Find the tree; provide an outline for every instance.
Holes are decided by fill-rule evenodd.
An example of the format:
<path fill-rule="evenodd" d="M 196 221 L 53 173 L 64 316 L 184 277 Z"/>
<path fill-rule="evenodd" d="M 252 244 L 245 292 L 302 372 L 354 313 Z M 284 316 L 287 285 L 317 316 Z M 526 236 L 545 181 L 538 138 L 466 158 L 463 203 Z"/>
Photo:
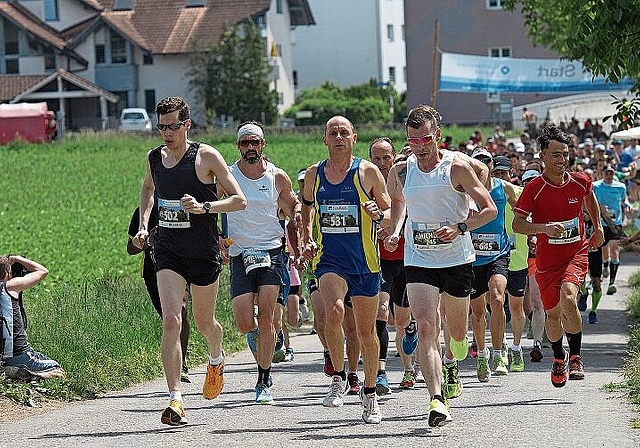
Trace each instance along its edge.
<path fill-rule="evenodd" d="M 615 83 L 627 76 L 635 82 L 633 89 L 637 97 L 630 101 L 614 97 L 617 111 L 613 117 L 614 121 L 620 123 L 619 127 L 625 128 L 640 117 L 640 54 L 636 52 L 640 45 L 640 0 L 554 0 L 502 0 L 504 9 L 511 11 L 520 6 L 531 41 L 555 51 L 566 59 L 579 61 L 596 76 L 600 75 Z"/>
<path fill-rule="evenodd" d="M 196 43 L 196 49 L 190 61 L 189 82 L 190 89 L 204 99 L 205 109 L 209 118 L 224 114 L 240 121 L 255 120 L 262 121 L 266 124 L 272 124 L 277 117 L 278 94 L 275 90 L 271 90 L 269 76 L 272 70 L 266 51 L 266 42 L 253 22 L 249 21 L 232 27 L 225 26 L 218 43 Z"/>

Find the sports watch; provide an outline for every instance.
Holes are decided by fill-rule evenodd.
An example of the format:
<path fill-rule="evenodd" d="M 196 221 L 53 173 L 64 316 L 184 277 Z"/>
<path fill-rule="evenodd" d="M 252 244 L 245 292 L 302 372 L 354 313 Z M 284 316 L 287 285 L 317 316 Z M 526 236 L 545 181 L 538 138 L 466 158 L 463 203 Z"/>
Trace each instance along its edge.
<path fill-rule="evenodd" d="M 457 227 L 460 232 L 461 235 L 465 234 L 468 228 L 467 224 L 465 222 L 461 222 L 457 224 Z"/>
<path fill-rule="evenodd" d="M 205 209 L 205 214 L 208 214 L 210 212 L 211 208 L 211 203 L 209 202 L 204 202 L 203 205 L 204 211 Z"/>

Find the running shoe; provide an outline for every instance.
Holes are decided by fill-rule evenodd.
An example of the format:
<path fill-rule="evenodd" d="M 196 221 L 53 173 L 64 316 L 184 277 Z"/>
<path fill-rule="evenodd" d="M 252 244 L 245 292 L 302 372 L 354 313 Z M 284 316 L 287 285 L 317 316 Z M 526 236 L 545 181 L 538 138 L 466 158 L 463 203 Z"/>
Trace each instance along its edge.
<path fill-rule="evenodd" d="M 459 371 L 457 363 L 454 362 L 449 364 L 445 363 L 443 365 L 443 381 L 444 379 L 443 391 L 444 397 L 447 399 L 456 398 L 460 396 L 462 392 L 463 387 L 461 381 L 459 377 Z"/>
<path fill-rule="evenodd" d="M 33 350 L 28 350 L 27 352 L 11 357 L 5 358 L 3 362 L 3 370 L 7 377 L 28 381 L 35 379 L 47 379 L 55 377 L 64 377 L 66 374 L 59 363 L 40 353 Z"/>
<path fill-rule="evenodd" d="M 280 329 L 276 338 L 274 353 L 278 351 L 283 349 L 284 345 L 284 333 L 282 329 Z"/>
<path fill-rule="evenodd" d="M 612 295 L 616 293 L 617 292 L 617 288 L 615 284 L 610 284 L 606 292 L 607 295 Z"/>
<path fill-rule="evenodd" d="M 581 357 L 580 355 L 574 355 L 570 357 L 569 364 L 569 380 L 583 380 L 585 377 L 584 369 Z"/>
<path fill-rule="evenodd" d="M 308 307 L 305 299 L 301 297 L 300 299 L 300 303 L 299 308 L 301 317 L 303 322 L 308 322 L 310 317 L 310 315 Z"/>
<path fill-rule="evenodd" d="M 173 400 L 170 401 L 169 405 L 164 409 L 161 415 L 161 423 L 172 426 L 177 426 L 187 424 L 187 420 L 182 400 Z"/>
<path fill-rule="evenodd" d="M 222 392 L 224 384 L 224 351 L 222 351 L 223 360 L 217 365 L 208 364 L 206 374 L 205 380 L 203 384 L 203 397 L 206 399 L 215 399 Z"/>
<path fill-rule="evenodd" d="M 360 393 L 360 397 L 363 405 L 363 409 L 362 418 L 365 423 L 375 424 L 379 424 L 381 421 L 381 415 L 377 399 L 377 393 L 375 393 L 364 395 L 364 389 L 362 389 Z"/>
<path fill-rule="evenodd" d="M 440 427 L 444 426 L 449 423 L 452 422 L 452 418 L 450 414 L 449 409 L 448 402 L 446 405 L 437 399 L 433 399 L 430 403 L 428 409 L 428 425 L 431 427 Z"/>
<path fill-rule="evenodd" d="M 285 352 L 285 355 L 284 362 L 291 362 L 294 360 L 295 354 L 294 350 L 292 347 L 288 347 Z"/>
<path fill-rule="evenodd" d="M 565 386 L 568 377 L 569 365 L 569 355 L 567 351 L 563 349 L 564 353 L 564 358 L 560 359 L 554 358 L 553 361 L 551 375 L 551 381 L 554 386 L 559 388 Z"/>
<path fill-rule="evenodd" d="M 488 358 L 485 356 L 479 356 L 475 359 L 477 359 L 477 377 L 480 382 L 489 382 L 491 375 L 491 371 L 489 365 Z"/>
<path fill-rule="evenodd" d="M 610 274 L 609 266 L 608 265 L 603 267 L 602 276 L 604 278 L 608 278 Z"/>
<path fill-rule="evenodd" d="M 182 363 L 181 376 L 181 382 L 190 383 L 191 383 L 191 380 L 190 380 L 188 367 L 185 361 Z"/>
<path fill-rule="evenodd" d="M 589 324 L 597 324 L 598 322 L 597 313 L 594 311 L 590 311 L 588 316 L 588 320 Z"/>
<path fill-rule="evenodd" d="M 340 376 L 334 375 L 329 390 L 327 394 L 323 400 L 323 406 L 328 407 L 340 407 L 344 404 L 343 399 L 345 388 L 345 384 L 346 382 L 342 380 Z"/>
<path fill-rule="evenodd" d="M 402 340 L 402 347 L 405 354 L 410 355 L 414 353 L 416 349 L 418 342 L 418 336 L 416 324 L 413 320 L 406 328 L 405 326 L 404 334 Z"/>
<path fill-rule="evenodd" d="M 509 347 L 509 355 L 510 359 L 509 370 L 512 372 L 523 372 L 525 369 L 525 365 L 524 360 L 523 353 L 522 349 L 518 351 L 513 350 Z"/>
<path fill-rule="evenodd" d="M 587 307 L 588 290 L 585 292 L 579 292 L 578 295 L 578 299 L 577 304 L 579 311 L 586 311 Z"/>
<path fill-rule="evenodd" d="M 379 372 L 376 378 L 375 383 L 376 395 L 381 396 L 386 395 L 391 393 L 391 388 L 389 387 L 388 378 L 386 372 Z"/>
<path fill-rule="evenodd" d="M 282 362 L 286 360 L 286 351 L 281 348 L 274 352 L 272 360 L 273 363 L 278 363 Z"/>
<path fill-rule="evenodd" d="M 329 351 L 324 351 L 324 365 L 323 370 L 325 375 L 331 377 L 332 377 L 334 373 L 334 369 L 330 355 Z"/>
<path fill-rule="evenodd" d="M 255 388 L 255 404 L 275 404 L 271 393 L 270 387 L 263 383 L 259 383 Z"/>
<path fill-rule="evenodd" d="M 414 366 L 413 364 L 415 382 L 418 383 L 425 383 L 425 380 L 423 375 L 421 371 L 419 363 L 416 361 L 414 361 Z"/>
<path fill-rule="evenodd" d="M 503 351 L 498 352 L 500 353 L 494 352 L 492 364 L 492 370 L 495 375 L 499 376 L 503 376 L 508 374 L 507 364 L 504 362 Z"/>
<path fill-rule="evenodd" d="M 541 342 L 539 341 L 535 341 L 532 349 L 530 353 L 530 357 L 532 362 L 539 362 L 543 359 L 543 354 L 541 350 Z"/>
<path fill-rule="evenodd" d="M 414 389 L 415 387 L 415 375 L 413 370 L 405 370 L 403 378 L 400 383 L 400 388 L 405 389 Z"/>
<path fill-rule="evenodd" d="M 462 341 L 457 341 L 451 337 L 450 340 L 450 348 L 452 353 L 457 361 L 463 361 L 467 357 L 469 350 L 469 342 L 466 335 Z"/>
<path fill-rule="evenodd" d="M 357 373 L 353 372 L 347 375 L 347 395 L 358 395 L 361 390 L 361 385 Z"/>
<path fill-rule="evenodd" d="M 469 356 L 473 358 L 476 358 L 478 354 L 478 352 L 477 345 L 475 341 L 472 341 L 471 345 L 469 347 Z"/>
<path fill-rule="evenodd" d="M 260 334 L 260 332 L 259 327 L 255 329 L 250 331 L 246 334 L 246 338 L 248 346 L 253 353 L 257 353 L 257 339 Z"/>

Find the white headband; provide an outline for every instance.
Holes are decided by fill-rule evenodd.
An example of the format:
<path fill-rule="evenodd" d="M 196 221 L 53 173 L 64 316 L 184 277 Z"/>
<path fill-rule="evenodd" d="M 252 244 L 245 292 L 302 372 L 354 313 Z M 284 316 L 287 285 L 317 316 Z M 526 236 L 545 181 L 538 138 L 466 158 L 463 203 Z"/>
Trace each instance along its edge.
<path fill-rule="evenodd" d="M 246 135 L 256 135 L 264 141 L 264 137 L 263 130 L 259 126 L 251 123 L 243 125 L 238 131 L 237 134 L 237 141 L 239 142 L 242 137 Z"/>

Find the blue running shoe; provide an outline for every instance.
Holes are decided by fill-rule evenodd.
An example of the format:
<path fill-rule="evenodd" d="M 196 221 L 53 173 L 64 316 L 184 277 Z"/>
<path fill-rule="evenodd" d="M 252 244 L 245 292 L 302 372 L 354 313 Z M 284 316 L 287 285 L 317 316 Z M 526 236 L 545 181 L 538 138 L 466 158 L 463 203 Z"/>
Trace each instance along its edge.
<path fill-rule="evenodd" d="M 259 327 L 255 329 L 250 331 L 246 334 L 246 338 L 248 346 L 253 353 L 257 353 L 257 339 L 260 334 L 260 332 Z"/>
<path fill-rule="evenodd" d="M 284 334 L 282 329 L 281 328 L 277 336 L 276 341 L 274 352 L 274 353 L 278 351 L 283 350 L 284 342 Z"/>
<path fill-rule="evenodd" d="M 584 293 L 580 291 L 578 294 L 578 299 L 577 304 L 579 311 L 586 311 L 587 307 L 587 303 L 588 291 Z"/>
<path fill-rule="evenodd" d="M 413 320 L 406 328 L 402 340 L 402 347 L 405 354 L 410 355 L 414 353 L 416 349 L 418 342 L 418 336 L 417 331 L 416 324 Z"/>
<path fill-rule="evenodd" d="M 379 372 L 376 378 L 375 384 L 376 394 L 380 396 L 386 395 L 391 393 L 391 389 L 388 382 L 388 378 L 386 372 Z"/>
<path fill-rule="evenodd" d="M 274 400 L 271 394 L 270 387 L 262 383 L 261 383 L 256 386 L 255 391 L 255 404 L 274 404 Z"/>

